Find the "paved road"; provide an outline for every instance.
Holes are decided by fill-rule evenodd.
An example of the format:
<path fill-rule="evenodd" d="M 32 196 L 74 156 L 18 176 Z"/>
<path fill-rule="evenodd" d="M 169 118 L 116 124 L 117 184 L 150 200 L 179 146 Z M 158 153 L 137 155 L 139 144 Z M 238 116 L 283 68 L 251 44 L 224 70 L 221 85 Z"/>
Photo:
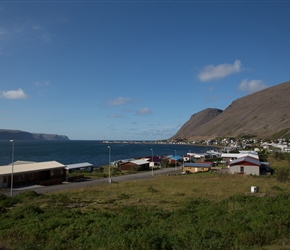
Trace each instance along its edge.
<path fill-rule="evenodd" d="M 54 192 L 62 190 L 68 190 L 83 187 L 89 187 L 104 184 L 109 182 L 108 178 L 104 178 L 102 179 L 98 179 L 88 180 L 77 182 L 66 182 L 60 185 L 46 186 L 42 186 L 36 185 L 23 188 L 17 188 L 13 189 L 13 195 L 29 190 L 33 190 L 37 192 L 42 194 L 47 193 Z M 139 180 L 143 179 L 154 178 L 151 171 L 147 171 L 149 172 L 144 172 L 130 175 L 126 175 L 114 177 L 112 178 L 112 182 L 114 183 L 133 180 Z M 181 171 L 179 168 L 176 172 L 174 168 L 164 168 L 166 169 L 156 170 L 154 171 L 154 175 L 160 175 L 172 173 L 180 173 Z M 10 196 L 10 190 L 7 190 L 2 193 L 8 196 Z"/>

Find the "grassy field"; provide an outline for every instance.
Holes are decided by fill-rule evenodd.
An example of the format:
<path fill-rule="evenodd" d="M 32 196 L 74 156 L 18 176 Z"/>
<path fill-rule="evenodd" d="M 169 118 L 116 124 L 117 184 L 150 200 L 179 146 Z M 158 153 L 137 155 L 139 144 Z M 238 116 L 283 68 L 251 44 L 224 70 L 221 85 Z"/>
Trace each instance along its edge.
<path fill-rule="evenodd" d="M 138 206 L 143 205 L 172 210 L 181 206 L 189 199 L 193 197 L 198 198 L 204 198 L 215 201 L 227 198 L 231 196 L 250 193 L 252 186 L 259 186 L 259 195 L 266 195 L 271 196 L 276 195 L 281 192 L 290 192 L 290 186 L 288 182 L 282 182 L 277 180 L 276 175 L 272 176 L 258 176 L 238 175 L 207 173 L 199 173 L 197 174 L 165 176 L 155 176 L 154 179 L 133 181 L 117 183 L 113 183 L 109 185 L 98 186 L 84 189 L 84 188 L 74 190 L 69 192 L 70 199 L 87 203 L 90 208 L 105 209 L 117 208 L 121 206 L 133 205 Z M 282 168 L 290 166 L 287 160 L 277 160 L 269 157 L 269 161 L 276 171 Z M 50 195 L 57 196 L 62 192 Z M 67 194 L 68 192 L 62 193 Z"/>
<path fill-rule="evenodd" d="M 279 182 L 275 177 L 269 176 L 257 177 L 253 176 L 207 173 L 199 173 L 199 174 L 168 176 L 157 176 L 153 179 L 123 182 L 119 183 L 115 183 L 88 188 L 83 188 L 77 189 L 67 192 L 58 192 L 54 194 L 47 195 L 48 198 L 57 199 L 58 196 L 69 196 L 71 201 L 86 203 L 89 207 L 103 210 L 115 208 L 117 209 L 121 206 L 126 206 L 130 205 L 141 206 L 145 205 L 170 210 L 181 207 L 184 202 L 193 197 L 198 198 L 205 198 L 214 201 L 218 201 L 234 195 L 245 194 L 250 192 L 251 186 L 259 186 L 259 194 L 276 195 L 282 191 L 286 192 L 290 192 L 290 187 L 288 183 Z"/>
<path fill-rule="evenodd" d="M 188 175 L 156 176 L 152 179 L 106 184 L 88 188 L 81 188 L 64 192 L 59 192 L 43 195 L 39 195 L 32 191 L 20 194 L 12 198 L 0 196 L 0 249 L 70 249 L 183 249 L 290 249 L 290 186 L 288 180 L 280 180 L 276 177 L 279 170 L 290 166 L 287 160 L 269 159 L 276 170 L 275 176 L 253 176 L 207 173 L 192 174 Z M 259 186 L 259 193 L 254 194 L 250 193 L 251 186 Z"/>

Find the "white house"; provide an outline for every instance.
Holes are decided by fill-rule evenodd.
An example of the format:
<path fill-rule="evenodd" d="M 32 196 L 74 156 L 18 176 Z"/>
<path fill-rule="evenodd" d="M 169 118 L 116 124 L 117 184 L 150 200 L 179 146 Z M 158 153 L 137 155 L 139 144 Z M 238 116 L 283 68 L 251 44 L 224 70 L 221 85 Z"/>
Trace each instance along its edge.
<path fill-rule="evenodd" d="M 222 160 L 228 162 L 228 163 L 239 158 L 248 156 L 253 158 L 259 160 L 259 157 L 257 152 L 249 151 L 242 151 L 239 153 L 222 153 L 221 156 Z"/>
<path fill-rule="evenodd" d="M 83 163 L 79 163 L 66 165 L 65 168 L 68 173 L 72 173 L 76 171 L 81 171 L 92 172 L 93 166 L 91 163 L 85 162 Z"/>
<path fill-rule="evenodd" d="M 256 159 L 249 156 L 244 156 L 246 157 L 241 157 L 234 160 L 229 163 L 229 172 L 233 174 L 245 174 L 260 175 L 260 168 L 261 164 L 259 160 L 260 159 Z"/>

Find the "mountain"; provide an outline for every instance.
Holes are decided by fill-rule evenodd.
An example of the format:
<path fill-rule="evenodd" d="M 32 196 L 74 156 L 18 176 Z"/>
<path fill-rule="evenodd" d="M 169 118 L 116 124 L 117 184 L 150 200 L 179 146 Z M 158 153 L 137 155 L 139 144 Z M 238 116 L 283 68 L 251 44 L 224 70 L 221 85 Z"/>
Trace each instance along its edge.
<path fill-rule="evenodd" d="M 216 109 L 206 109 L 192 116 L 171 139 L 186 139 L 190 140 L 209 139 L 214 139 L 218 137 L 246 137 L 248 136 L 263 139 L 274 139 L 282 137 L 290 137 L 290 81 L 271 87 L 238 99 L 234 101 L 223 111 Z"/>
<path fill-rule="evenodd" d="M 27 131 L 16 130 L 0 129 L 0 140 L 69 140 L 69 138 L 67 136 L 63 135 L 51 134 L 35 133 L 25 132 Z"/>
<path fill-rule="evenodd" d="M 194 131 L 205 124 L 206 124 L 219 115 L 223 112 L 223 111 L 219 109 L 209 108 L 192 115 L 191 117 L 171 139 L 175 139 L 180 138 L 178 139 L 186 138 L 190 138 L 195 135 Z"/>

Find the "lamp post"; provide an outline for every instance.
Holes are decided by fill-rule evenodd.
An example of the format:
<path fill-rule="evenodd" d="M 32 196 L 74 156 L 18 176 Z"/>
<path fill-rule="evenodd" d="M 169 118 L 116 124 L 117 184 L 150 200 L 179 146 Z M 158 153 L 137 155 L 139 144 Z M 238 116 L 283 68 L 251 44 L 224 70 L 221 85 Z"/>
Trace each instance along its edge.
<path fill-rule="evenodd" d="M 183 162 L 182 171 L 184 171 L 184 156 L 183 158 Z"/>
<path fill-rule="evenodd" d="M 10 140 L 10 141 L 12 144 L 12 158 L 11 167 L 12 165 L 11 174 L 11 198 L 13 195 L 13 178 L 14 164 L 14 142 L 15 142 L 14 140 Z"/>
<path fill-rule="evenodd" d="M 151 166 L 152 170 L 152 177 L 153 175 L 153 169 L 154 165 L 153 156 L 153 149 L 150 149 L 152 154 L 152 156 L 151 160 L 153 165 Z"/>
<path fill-rule="evenodd" d="M 177 161 L 176 154 L 176 150 L 174 150 L 175 152 L 175 172 L 176 170 L 177 166 L 176 168 Z"/>
<path fill-rule="evenodd" d="M 108 182 L 111 183 L 111 175 L 110 171 L 111 159 L 110 160 L 111 156 L 111 150 L 110 146 L 108 146 L 109 156 L 108 160 L 109 158 L 109 178 Z"/>

